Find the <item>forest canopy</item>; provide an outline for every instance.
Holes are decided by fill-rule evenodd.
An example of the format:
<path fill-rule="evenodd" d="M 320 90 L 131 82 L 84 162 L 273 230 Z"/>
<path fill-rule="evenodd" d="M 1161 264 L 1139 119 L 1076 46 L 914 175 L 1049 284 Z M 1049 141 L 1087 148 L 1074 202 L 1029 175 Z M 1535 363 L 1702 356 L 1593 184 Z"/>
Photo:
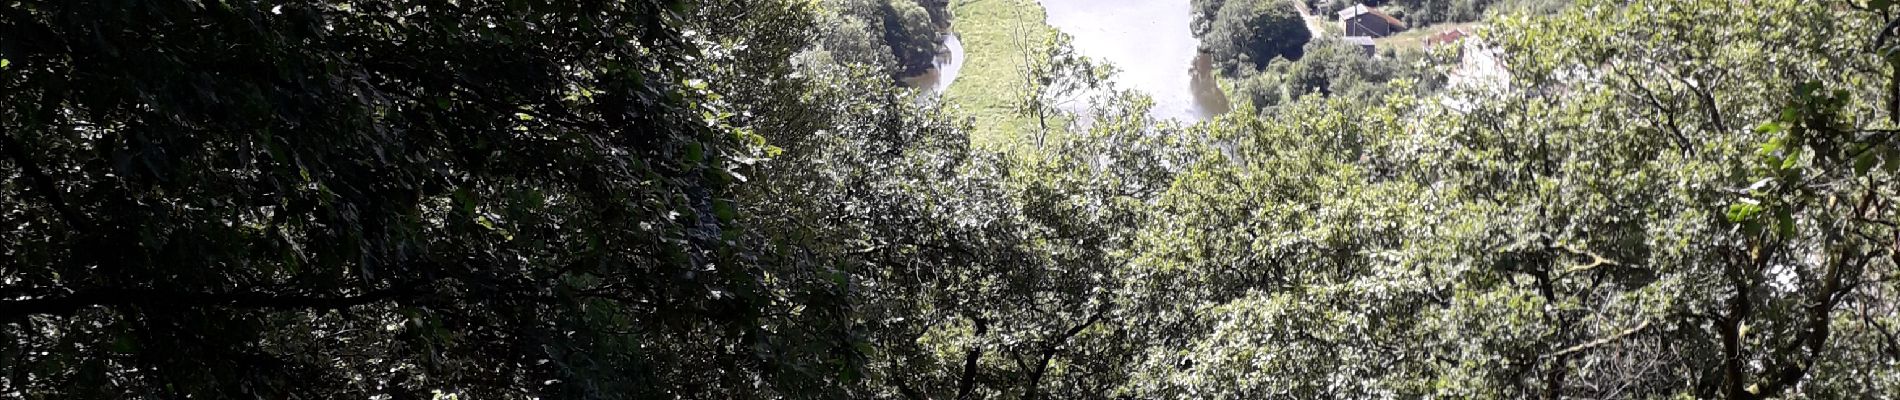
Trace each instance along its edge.
<path fill-rule="evenodd" d="M 1064 34 L 1023 48 L 1017 110 L 1037 122 L 1014 148 L 973 146 L 974 118 L 953 102 L 893 80 L 926 69 L 956 22 L 937 3 L 906 0 L 785 0 L 116 2 L 24 0 L 0 6 L 0 398 L 703 398 L 760 399 L 1881 398 L 1900 387 L 1900 18 L 1900 4 L 1882 0 L 1579 0 L 1567 5 L 1503 1 L 1445 14 L 1484 22 L 1459 44 L 1413 54 L 1373 53 L 1309 32 L 1292 0 L 1193 0 L 1194 31 L 1225 69 L 1223 86 L 1243 106 L 1201 122 L 1156 119 L 1151 97 L 1106 83 L 1114 68 L 1079 54 Z M 1442 3 L 1396 1 L 1415 19 Z M 1470 69 L 1477 55 L 1494 55 L 1498 71 Z"/>

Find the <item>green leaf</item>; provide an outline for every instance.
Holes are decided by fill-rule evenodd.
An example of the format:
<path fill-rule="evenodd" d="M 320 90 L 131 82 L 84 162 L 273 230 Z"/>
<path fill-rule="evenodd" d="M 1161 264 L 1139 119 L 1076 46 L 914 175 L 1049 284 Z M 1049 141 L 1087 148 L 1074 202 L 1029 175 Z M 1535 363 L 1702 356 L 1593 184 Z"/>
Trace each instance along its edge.
<path fill-rule="evenodd" d="M 1791 209 L 1787 207 L 1778 207 L 1775 211 L 1777 230 L 1780 235 L 1785 237 L 1794 235 L 1796 232 L 1795 219 L 1793 218 Z"/>
<path fill-rule="evenodd" d="M 138 347 L 134 337 L 128 333 L 121 332 L 112 343 L 112 348 L 114 352 L 123 353 L 133 353 L 137 351 Z"/>
<path fill-rule="evenodd" d="M 704 160 L 704 146 L 696 142 L 686 144 L 686 156 L 688 161 L 697 163 Z"/>
<path fill-rule="evenodd" d="M 458 188 L 452 194 L 452 202 L 457 212 L 466 214 L 473 213 L 476 203 L 475 195 L 468 188 Z"/>
<path fill-rule="evenodd" d="M 845 287 L 849 286 L 850 278 L 849 274 L 839 269 L 828 270 L 827 276 L 832 283 L 840 287 Z"/>
<path fill-rule="evenodd" d="M 1900 147 L 1890 147 L 1886 149 L 1884 157 L 1885 161 L 1883 165 L 1886 172 L 1891 174 L 1896 173 L 1900 173 Z"/>
<path fill-rule="evenodd" d="M 1729 221 L 1739 223 L 1747 221 L 1752 219 L 1762 212 L 1762 207 L 1759 203 L 1745 202 L 1736 203 L 1729 206 L 1727 213 L 1727 217 Z"/>
<path fill-rule="evenodd" d="M 847 366 L 839 370 L 839 379 L 846 382 L 856 382 L 860 377 L 857 368 Z"/>
<path fill-rule="evenodd" d="M 1785 142 L 1783 137 L 1776 137 L 1765 142 L 1760 146 L 1756 154 L 1771 163 L 1779 163 L 1781 157 L 1779 153 L 1785 146 Z M 1779 129 L 1778 123 L 1776 128 Z"/>
<path fill-rule="evenodd" d="M 1880 154 L 1873 151 L 1864 151 L 1855 159 L 1853 167 L 1856 176 L 1864 176 L 1876 166 L 1880 163 Z"/>
<path fill-rule="evenodd" d="M 714 208 L 716 216 L 723 222 L 731 222 L 736 219 L 737 213 L 736 209 L 730 200 L 716 200 L 714 203 Z"/>

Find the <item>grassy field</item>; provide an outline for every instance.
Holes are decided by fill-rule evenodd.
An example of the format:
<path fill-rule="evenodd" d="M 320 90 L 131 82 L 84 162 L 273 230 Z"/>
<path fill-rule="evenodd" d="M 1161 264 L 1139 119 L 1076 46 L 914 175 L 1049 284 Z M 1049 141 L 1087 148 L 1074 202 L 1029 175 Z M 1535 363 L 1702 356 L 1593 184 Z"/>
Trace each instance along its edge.
<path fill-rule="evenodd" d="M 1457 29 L 1465 29 L 1468 33 L 1480 24 L 1468 22 L 1464 23 L 1444 23 L 1431 25 L 1421 28 L 1409 30 L 1387 37 L 1374 40 L 1382 48 L 1391 48 L 1396 50 L 1419 49 L 1424 49 L 1424 40 L 1431 35 Z"/>
<path fill-rule="evenodd" d="M 1027 88 L 1023 72 L 1028 62 L 1040 62 L 1053 30 L 1045 21 L 1044 10 L 1033 0 L 957 0 L 952 4 L 953 26 L 965 48 L 965 62 L 957 79 L 945 95 L 946 100 L 975 122 L 972 143 L 993 149 L 1023 148 L 1020 144 L 1033 140 L 1030 135 L 1037 125 L 1033 119 L 1020 115 L 1018 109 Z"/>

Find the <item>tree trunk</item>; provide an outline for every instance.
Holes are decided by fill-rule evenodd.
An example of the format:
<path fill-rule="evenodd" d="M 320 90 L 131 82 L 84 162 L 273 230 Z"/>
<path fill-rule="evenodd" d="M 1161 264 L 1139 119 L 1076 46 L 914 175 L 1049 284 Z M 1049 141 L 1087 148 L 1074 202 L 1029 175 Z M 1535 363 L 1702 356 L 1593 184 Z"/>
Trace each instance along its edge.
<path fill-rule="evenodd" d="M 973 391 L 975 385 L 978 363 L 982 353 L 982 348 L 980 344 L 972 343 L 966 353 L 962 375 L 959 384 L 957 399 L 969 399 Z M 973 317 L 974 331 L 973 340 L 978 339 L 987 333 L 987 320 L 979 317 Z"/>
<path fill-rule="evenodd" d="M 1055 348 L 1051 347 L 1045 349 L 1042 354 L 1035 370 L 1031 372 L 1024 398 L 1026 400 L 1035 400 L 1039 398 L 1040 394 L 1040 383 L 1046 373 L 1048 366 L 1056 352 Z"/>

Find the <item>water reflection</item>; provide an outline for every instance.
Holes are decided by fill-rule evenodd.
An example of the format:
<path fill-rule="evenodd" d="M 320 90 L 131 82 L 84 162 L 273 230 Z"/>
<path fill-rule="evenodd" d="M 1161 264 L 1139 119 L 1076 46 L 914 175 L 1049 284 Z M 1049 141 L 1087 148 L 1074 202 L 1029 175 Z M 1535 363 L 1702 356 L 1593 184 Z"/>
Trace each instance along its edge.
<path fill-rule="evenodd" d="M 1189 88 L 1194 99 L 1196 115 L 1199 119 L 1204 120 L 1231 111 L 1230 101 L 1220 89 L 1214 75 L 1213 61 L 1209 53 L 1197 53 L 1190 71 L 1191 76 Z"/>
<path fill-rule="evenodd" d="M 907 86 L 918 88 L 927 88 L 930 93 L 940 94 L 948 90 L 958 76 L 963 65 L 964 59 L 964 48 L 959 38 L 952 33 L 939 37 L 944 50 L 938 54 L 933 68 L 922 74 L 904 79 Z"/>
<path fill-rule="evenodd" d="M 1147 93 L 1156 102 L 1152 113 L 1159 118 L 1187 121 L 1203 120 L 1227 111 L 1229 106 L 1212 76 L 1211 62 L 1199 53 L 1198 42 L 1191 34 L 1189 0 L 1039 0 L 1047 12 L 1049 24 L 1072 36 L 1075 48 L 1084 55 L 1113 64 L 1117 69 L 1116 82 L 1118 86 Z"/>

